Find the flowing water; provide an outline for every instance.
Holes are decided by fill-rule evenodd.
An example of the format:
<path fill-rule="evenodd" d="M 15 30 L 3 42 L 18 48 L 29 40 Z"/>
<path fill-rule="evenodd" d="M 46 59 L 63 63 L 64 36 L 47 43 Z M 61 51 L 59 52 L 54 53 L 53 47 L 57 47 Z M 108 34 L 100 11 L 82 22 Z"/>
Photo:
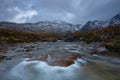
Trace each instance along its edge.
<path fill-rule="evenodd" d="M 78 43 L 74 43 L 58 41 L 59 42 L 41 42 L 31 43 L 15 44 L 9 47 L 7 53 L 3 53 L 1 52 L 0 54 L 3 54 L 8 56 L 12 56 L 14 58 L 11 60 L 2 60 L 0 63 L 0 80 L 120 80 L 120 59 L 118 58 L 105 56 L 95 55 L 90 55 L 90 54 L 95 48 L 100 47 L 98 44 L 92 44 Z M 56 60 L 60 57 L 65 58 L 64 56 L 70 54 L 70 53 L 79 54 L 82 56 L 73 62 L 75 62 L 75 63 L 67 67 L 59 66 L 52 66 L 51 63 Z M 36 58 L 45 54 L 49 54 L 49 57 L 46 62 L 38 60 L 37 59 L 29 61 L 28 55 L 30 57 Z M 25 51 L 29 46 L 30 50 L 29 51 Z"/>

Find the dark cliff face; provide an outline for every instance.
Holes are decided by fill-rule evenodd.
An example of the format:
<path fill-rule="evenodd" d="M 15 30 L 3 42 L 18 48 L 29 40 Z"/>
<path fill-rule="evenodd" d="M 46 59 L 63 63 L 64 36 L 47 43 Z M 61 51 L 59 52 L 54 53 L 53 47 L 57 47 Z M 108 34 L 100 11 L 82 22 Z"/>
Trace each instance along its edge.
<path fill-rule="evenodd" d="M 85 24 L 81 30 L 82 31 L 88 31 L 101 28 L 105 26 L 107 26 L 107 22 L 106 21 L 102 21 L 97 20 L 93 21 L 89 21 Z"/>
<path fill-rule="evenodd" d="M 89 21 L 82 27 L 81 31 L 85 31 L 90 30 L 90 27 L 91 21 Z"/>
<path fill-rule="evenodd" d="M 107 27 L 107 26 L 120 24 L 120 14 L 118 14 L 113 17 L 108 21 L 102 21 L 98 20 L 92 21 L 88 21 L 81 29 L 81 31 L 88 31 L 101 28 Z"/>
<path fill-rule="evenodd" d="M 120 14 L 118 14 L 111 19 L 109 24 L 112 25 L 116 24 L 120 24 Z"/>

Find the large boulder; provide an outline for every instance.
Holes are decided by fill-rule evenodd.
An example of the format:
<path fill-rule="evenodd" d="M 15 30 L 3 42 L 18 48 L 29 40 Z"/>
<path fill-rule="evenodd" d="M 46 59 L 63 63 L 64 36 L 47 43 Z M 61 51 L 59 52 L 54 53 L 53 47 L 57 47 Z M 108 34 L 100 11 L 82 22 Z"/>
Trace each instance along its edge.
<path fill-rule="evenodd" d="M 99 47 L 95 49 L 96 50 L 91 53 L 92 54 L 104 54 L 108 52 L 108 50 L 104 47 Z"/>
<path fill-rule="evenodd" d="M 74 64 L 74 61 L 70 59 L 63 59 L 59 60 L 56 60 L 53 64 L 53 66 L 62 66 L 66 67 L 71 65 Z"/>
<path fill-rule="evenodd" d="M 47 63 L 50 65 L 55 66 L 62 66 L 66 67 L 71 65 L 74 64 L 74 61 L 82 56 L 79 55 L 81 54 L 71 53 L 63 53 L 65 54 L 59 53 L 51 53 L 49 54 L 44 54 L 37 57 L 34 57 L 33 59 L 33 57 L 28 60 L 29 61 L 37 60 L 46 62 Z"/>
<path fill-rule="evenodd" d="M 0 55 L 0 60 L 3 60 L 5 57 L 6 56 Z"/>
<path fill-rule="evenodd" d="M 66 67 L 71 65 L 75 63 L 74 62 L 76 59 L 82 57 L 78 54 L 68 54 L 70 55 L 65 55 L 64 58 L 58 59 L 54 61 L 53 61 L 52 65 L 55 66 L 62 66 Z"/>
<path fill-rule="evenodd" d="M 9 56 L 0 55 L 0 60 L 10 60 L 13 59 Z"/>

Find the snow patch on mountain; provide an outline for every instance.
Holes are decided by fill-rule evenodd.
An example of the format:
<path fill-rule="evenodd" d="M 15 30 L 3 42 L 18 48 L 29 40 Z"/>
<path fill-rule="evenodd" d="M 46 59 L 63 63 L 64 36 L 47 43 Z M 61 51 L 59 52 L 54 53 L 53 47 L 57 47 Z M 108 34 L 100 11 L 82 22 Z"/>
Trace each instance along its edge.
<path fill-rule="evenodd" d="M 89 21 L 85 24 L 81 30 L 82 31 L 87 31 L 96 29 L 105 27 L 109 25 L 110 24 L 106 21 L 102 21 L 97 20 L 93 21 Z"/>
<path fill-rule="evenodd" d="M 81 25 L 78 24 L 78 25 L 71 24 L 63 21 L 40 21 L 42 22 L 32 23 L 22 23 L 24 24 L 20 23 L 22 24 L 17 23 L 5 22 L 0 22 L 0 28 L 12 29 L 21 30 L 35 31 L 39 31 L 54 32 L 61 33 L 70 32 L 74 32 L 81 29 Z"/>
<path fill-rule="evenodd" d="M 113 17 L 110 21 L 110 25 L 119 24 L 120 24 L 120 14 L 117 14 L 117 15 Z"/>

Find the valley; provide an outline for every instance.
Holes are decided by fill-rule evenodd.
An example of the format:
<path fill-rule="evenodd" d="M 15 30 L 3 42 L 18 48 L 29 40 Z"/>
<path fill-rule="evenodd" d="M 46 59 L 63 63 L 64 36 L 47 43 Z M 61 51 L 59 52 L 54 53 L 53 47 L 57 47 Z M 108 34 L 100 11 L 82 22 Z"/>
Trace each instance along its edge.
<path fill-rule="evenodd" d="M 62 21 L 43 21 L 36 23 L 21 23 L 4 22 L 0 22 L 0 74 L 1 80 L 81 80 L 119 80 L 120 72 L 119 68 L 120 66 L 120 15 L 117 15 L 112 18 L 111 18 L 110 22 L 106 21 L 98 21 L 100 20 L 93 21 L 89 21 L 84 25 L 67 23 Z"/>

